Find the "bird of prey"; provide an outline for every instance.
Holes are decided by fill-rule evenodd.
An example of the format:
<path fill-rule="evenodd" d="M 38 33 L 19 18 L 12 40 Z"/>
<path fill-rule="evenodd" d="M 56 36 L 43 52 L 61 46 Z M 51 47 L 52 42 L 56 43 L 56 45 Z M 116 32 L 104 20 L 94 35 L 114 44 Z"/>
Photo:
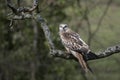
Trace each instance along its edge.
<path fill-rule="evenodd" d="M 88 45 L 82 40 L 78 33 L 75 32 L 70 29 L 67 24 L 60 24 L 59 27 L 59 34 L 62 42 L 64 46 L 68 52 L 68 53 L 72 53 L 73 56 L 77 59 L 80 64 L 83 71 L 86 72 L 90 71 L 91 73 L 91 70 L 88 65 L 87 62 L 86 63 L 84 56 L 85 58 L 85 54 L 86 55 L 90 52 L 91 52 Z"/>

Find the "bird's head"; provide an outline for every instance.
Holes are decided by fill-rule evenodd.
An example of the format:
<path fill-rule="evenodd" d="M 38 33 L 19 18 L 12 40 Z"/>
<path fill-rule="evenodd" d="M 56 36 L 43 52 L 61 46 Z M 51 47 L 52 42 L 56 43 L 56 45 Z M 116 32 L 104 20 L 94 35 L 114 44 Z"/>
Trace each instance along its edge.
<path fill-rule="evenodd" d="M 69 29 L 67 24 L 60 24 L 59 27 L 59 31 L 65 31 L 65 32 Z"/>

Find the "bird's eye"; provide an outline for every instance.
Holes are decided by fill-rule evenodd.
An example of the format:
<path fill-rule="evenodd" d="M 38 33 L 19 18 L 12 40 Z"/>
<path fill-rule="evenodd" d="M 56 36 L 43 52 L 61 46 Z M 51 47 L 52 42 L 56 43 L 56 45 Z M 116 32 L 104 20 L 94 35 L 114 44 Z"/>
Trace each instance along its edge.
<path fill-rule="evenodd" d="M 64 26 L 67 27 L 67 26 L 68 25 Z"/>
<path fill-rule="evenodd" d="M 63 28 L 65 29 L 67 26 L 66 24 Z"/>

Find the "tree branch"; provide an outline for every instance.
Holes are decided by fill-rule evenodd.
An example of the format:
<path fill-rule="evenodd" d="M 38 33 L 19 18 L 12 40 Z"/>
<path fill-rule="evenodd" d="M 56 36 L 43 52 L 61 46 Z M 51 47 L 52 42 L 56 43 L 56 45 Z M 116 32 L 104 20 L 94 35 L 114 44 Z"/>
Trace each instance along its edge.
<path fill-rule="evenodd" d="M 96 57 L 92 57 L 93 56 L 89 54 L 87 55 L 90 56 L 88 55 L 92 56 L 88 58 L 90 59 L 87 60 L 92 60 L 104 58 L 117 53 L 120 53 L 120 44 L 118 45 L 114 45 L 116 46 L 109 47 L 103 51 L 102 51 L 95 53 L 96 55 Z"/>
<path fill-rule="evenodd" d="M 32 8 L 26 7 L 20 7 L 16 9 L 13 5 L 12 6 L 11 0 L 7 0 L 7 4 L 10 9 L 12 9 L 13 13 L 18 14 L 27 12 L 31 12 L 35 10 L 37 8 L 38 4 L 38 0 L 33 0 L 33 4 Z M 18 3 L 19 3 L 19 2 L 18 1 Z"/>

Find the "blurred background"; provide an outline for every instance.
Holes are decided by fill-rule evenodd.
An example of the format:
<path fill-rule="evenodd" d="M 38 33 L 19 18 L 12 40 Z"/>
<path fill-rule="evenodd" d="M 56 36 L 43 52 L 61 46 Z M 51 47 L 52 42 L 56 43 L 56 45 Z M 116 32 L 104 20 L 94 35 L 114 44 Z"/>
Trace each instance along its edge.
<path fill-rule="evenodd" d="M 28 19 L 24 20 L 20 20 L 14 21 L 13 27 L 9 27 L 10 22 L 7 18 L 8 13 L 12 12 L 11 11 L 7 6 L 5 0 L 0 0 L 0 80 L 84 80 L 84 77 L 81 75 L 80 70 L 78 63 L 72 60 L 66 60 L 64 59 L 51 57 L 49 54 L 49 49 L 48 44 L 45 38 L 44 34 L 40 25 L 40 23 L 37 23 L 33 20 Z M 95 52 L 101 51 L 107 48 L 108 47 L 116 45 L 120 43 L 120 0 L 39 0 L 39 7 L 41 11 L 41 16 L 44 17 L 47 22 L 51 32 L 52 38 L 57 49 L 65 50 L 62 44 L 61 43 L 58 33 L 58 27 L 60 23 L 67 23 L 70 27 L 72 29 L 80 34 L 82 39 L 88 44 L 89 44 L 92 51 Z M 119 54 L 115 54 L 105 58 L 97 60 L 89 61 L 88 62 L 90 66 L 93 70 L 96 75 L 97 79 L 98 80 L 120 80 L 120 56 Z M 21 6 L 32 6 L 33 1 L 31 0 L 20 0 L 21 2 Z M 14 4 L 14 6 L 18 7 L 17 4 L 17 0 L 12 0 Z"/>

